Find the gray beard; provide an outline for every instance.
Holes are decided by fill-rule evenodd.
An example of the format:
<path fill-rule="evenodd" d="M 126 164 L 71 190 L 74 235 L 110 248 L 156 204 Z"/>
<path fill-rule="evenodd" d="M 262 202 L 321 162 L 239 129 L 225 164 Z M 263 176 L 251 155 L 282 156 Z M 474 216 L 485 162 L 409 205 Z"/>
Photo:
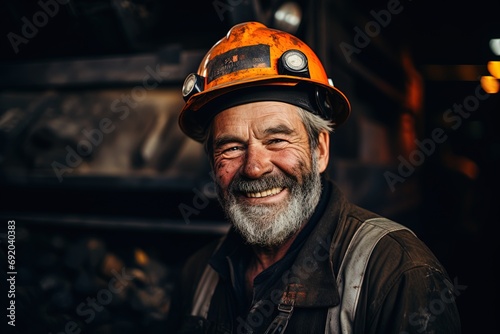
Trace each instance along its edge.
<path fill-rule="evenodd" d="M 218 197 L 227 217 L 236 229 L 249 244 L 262 246 L 266 247 L 280 245 L 300 229 L 303 224 L 311 217 L 319 201 L 321 193 L 321 182 L 317 164 L 317 156 L 313 152 L 312 163 L 312 171 L 302 170 L 302 184 L 292 177 L 283 173 L 254 180 L 243 180 L 237 177 L 231 182 L 227 194 L 223 194 L 220 186 L 216 184 Z M 290 198 L 284 202 L 271 205 L 250 205 L 238 202 L 235 194 L 239 192 L 252 192 L 266 190 L 274 187 L 287 187 L 290 193 Z"/>

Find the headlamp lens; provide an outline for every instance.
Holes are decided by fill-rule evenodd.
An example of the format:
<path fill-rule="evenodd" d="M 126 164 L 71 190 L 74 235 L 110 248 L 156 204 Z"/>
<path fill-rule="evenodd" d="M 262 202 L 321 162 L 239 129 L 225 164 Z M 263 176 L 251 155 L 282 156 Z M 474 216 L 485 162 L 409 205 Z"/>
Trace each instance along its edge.
<path fill-rule="evenodd" d="M 290 51 L 286 51 L 283 55 L 283 59 L 284 65 L 290 69 L 290 70 L 299 72 L 302 71 L 307 68 L 307 59 L 305 55 L 301 52 L 297 50 L 288 50 Z"/>
<path fill-rule="evenodd" d="M 196 84 L 197 78 L 196 80 L 196 75 L 193 73 L 192 73 L 188 75 L 185 80 L 182 89 L 182 93 L 183 97 L 187 97 L 193 90 Z"/>

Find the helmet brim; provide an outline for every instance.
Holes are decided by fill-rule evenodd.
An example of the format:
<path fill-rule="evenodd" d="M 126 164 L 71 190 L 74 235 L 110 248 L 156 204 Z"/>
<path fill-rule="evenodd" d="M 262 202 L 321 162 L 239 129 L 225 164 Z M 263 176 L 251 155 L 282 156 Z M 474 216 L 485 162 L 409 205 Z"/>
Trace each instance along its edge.
<path fill-rule="evenodd" d="M 233 82 L 226 87 L 220 86 L 215 89 L 203 91 L 190 97 L 181 111 L 179 118 L 179 125 L 182 131 L 191 138 L 202 143 L 206 140 L 208 127 L 215 116 L 226 109 L 247 103 L 263 101 L 275 101 L 289 103 L 300 107 L 331 121 L 335 129 L 346 121 L 352 109 L 347 98 L 341 91 L 334 87 L 303 78 L 287 76 L 277 76 L 264 79 L 246 80 L 240 83 Z"/>

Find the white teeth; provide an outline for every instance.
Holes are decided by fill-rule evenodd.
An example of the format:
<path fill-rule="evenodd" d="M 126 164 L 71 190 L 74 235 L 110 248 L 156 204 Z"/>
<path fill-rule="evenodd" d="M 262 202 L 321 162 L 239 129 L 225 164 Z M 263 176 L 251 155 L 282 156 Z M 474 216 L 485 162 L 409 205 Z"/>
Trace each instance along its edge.
<path fill-rule="evenodd" d="M 251 193 L 246 193 L 246 196 L 249 197 L 254 198 L 258 198 L 265 197 L 277 194 L 283 190 L 285 188 L 273 188 L 264 191 Z"/>

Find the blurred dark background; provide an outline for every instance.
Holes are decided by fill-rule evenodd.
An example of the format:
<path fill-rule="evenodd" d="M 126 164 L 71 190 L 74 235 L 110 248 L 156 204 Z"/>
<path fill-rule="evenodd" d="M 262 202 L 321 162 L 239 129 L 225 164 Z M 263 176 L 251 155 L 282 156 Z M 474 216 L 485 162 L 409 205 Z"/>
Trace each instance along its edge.
<path fill-rule="evenodd" d="M 195 71 L 204 53 L 236 23 L 253 19 L 298 35 L 318 53 L 335 85 L 347 94 L 354 110 L 350 119 L 332 137 L 332 159 L 328 172 L 353 202 L 412 227 L 442 261 L 461 293 L 457 297 L 464 333 L 496 333 L 499 294 L 494 273 L 499 254 L 496 209 L 500 155 L 498 79 L 489 77 L 489 86 L 481 86 L 481 78 L 494 74 L 487 62 L 500 60 L 489 41 L 500 36 L 500 4 L 483 0 L 461 3 L 454 1 L 354 1 L 338 0 L 288 1 L 230 0 L 169 2 L 157 0 L 52 0 L 30 1 L 0 1 L 0 214 L 3 226 L 9 220 L 16 220 L 16 329 L 18 333 L 82 332 L 89 333 L 162 333 L 175 277 L 187 256 L 207 242 L 225 233 L 227 226 L 216 202 L 208 166 L 201 146 L 181 135 L 175 118 L 183 102 L 179 91 L 186 74 Z M 7 228 L 0 230 L 2 250 L 7 249 Z"/>

